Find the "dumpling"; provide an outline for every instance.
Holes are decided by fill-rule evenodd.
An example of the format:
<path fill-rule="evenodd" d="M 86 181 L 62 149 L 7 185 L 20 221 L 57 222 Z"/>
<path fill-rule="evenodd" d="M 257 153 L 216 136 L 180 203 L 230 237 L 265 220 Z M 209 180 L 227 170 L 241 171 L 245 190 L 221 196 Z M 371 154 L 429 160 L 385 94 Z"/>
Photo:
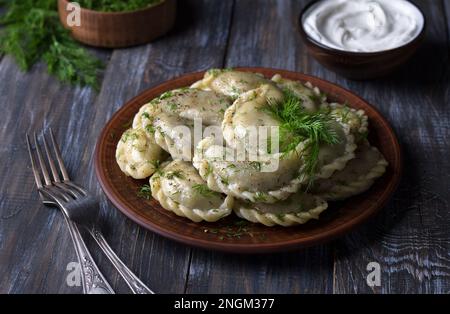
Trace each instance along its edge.
<path fill-rule="evenodd" d="M 327 200 L 341 200 L 361 193 L 370 188 L 376 178 L 381 177 L 385 171 L 388 163 L 380 152 L 374 147 L 370 146 L 368 142 L 364 142 L 356 151 L 355 158 L 349 161 L 344 169 L 336 172 L 329 178 L 325 180 L 321 179 L 314 182 L 313 188 L 311 192 L 320 196 Z"/>
<path fill-rule="evenodd" d="M 194 122 L 200 126 L 199 132 L 203 132 L 203 126 L 220 126 L 222 122 L 225 111 L 231 103 L 228 98 L 213 91 L 207 91 L 186 88 L 169 91 L 163 94 L 158 98 L 140 108 L 133 121 L 133 127 L 141 127 L 149 133 L 153 135 L 157 144 L 170 153 L 173 159 L 191 160 L 193 150 L 196 144 L 194 141 Z M 222 133 L 217 127 L 215 133 Z"/>
<path fill-rule="evenodd" d="M 153 135 L 153 129 L 152 125 L 154 117 L 160 112 L 158 105 L 158 101 L 157 97 L 150 102 L 145 104 L 140 108 L 138 112 L 134 117 L 132 123 L 132 127 L 136 129 L 140 128 L 146 131 L 149 135 Z"/>
<path fill-rule="evenodd" d="M 326 201 L 319 197 L 308 194 L 301 191 L 291 195 L 288 199 L 273 204 L 259 203 L 252 203 L 239 200 L 235 200 L 234 212 L 240 217 L 255 223 L 260 223 L 269 226 L 280 225 L 286 227 L 305 223 L 311 219 L 318 219 L 320 214 L 327 209 L 328 205 Z"/>
<path fill-rule="evenodd" d="M 147 136 L 146 132 L 141 129 L 128 129 L 123 134 L 117 145 L 116 152 L 116 161 L 122 171 L 127 175 L 137 179 L 141 179 L 146 178 L 153 174 L 156 170 L 155 165 L 165 158 L 165 152 L 157 145 L 152 137 Z"/>
<path fill-rule="evenodd" d="M 188 88 L 183 88 L 170 91 L 163 93 L 159 98 L 158 107 L 164 112 L 168 114 L 175 115 L 188 120 L 201 119 L 204 125 L 220 125 L 225 111 L 232 102 L 225 96 L 213 91 L 206 91 L 198 89 Z"/>
<path fill-rule="evenodd" d="M 213 138 L 209 137 L 199 142 L 194 154 L 193 163 L 194 167 L 198 169 L 200 175 L 207 183 L 208 187 L 212 190 L 220 192 L 253 202 L 262 202 L 271 203 L 285 199 L 291 194 L 297 192 L 301 185 L 307 181 L 308 177 L 302 171 L 304 167 L 304 160 L 300 157 L 303 153 L 304 143 L 299 144 L 297 150 L 294 150 L 282 156 L 280 154 L 266 155 L 262 161 L 250 161 L 247 159 L 240 160 L 236 158 L 234 150 L 229 147 L 224 147 L 220 145 L 216 145 Z"/>
<path fill-rule="evenodd" d="M 239 147 L 245 147 L 251 130 L 261 126 L 265 126 L 269 127 L 274 126 L 278 126 L 281 124 L 274 117 L 267 112 L 263 110 L 268 104 L 268 102 L 275 103 L 282 101 L 284 96 L 281 90 L 271 85 L 264 84 L 258 88 L 249 91 L 239 96 L 236 100 L 225 112 L 225 113 L 222 125 L 223 136 L 228 146 L 235 149 Z"/>
<path fill-rule="evenodd" d="M 343 105 L 336 103 L 331 103 L 327 105 L 330 109 L 330 113 L 336 120 L 349 126 L 351 134 L 355 137 L 355 141 L 359 142 L 363 140 L 367 137 L 368 131 L 368 118 L 363 109 L 357 110 L 353 108 Z"/>
<path fill-rule="evenodd" d="M 185 217 L 195 222 L 199 222 L 203 220 L 210 222 L 216 221 L 228 215 L 232 212 L 233 198 L 210 190 L 191 164 L 183 161 L 178 160 L 171 162 L 167 165 L 158 173 L 157 173 L 150 178 L 150 184 L 153 197 L 160 202 L 163 208 L 173 212 L 179 216 Z"/>
<path fill-rule="evenodd" d="M 320 92 L 320 91 L 316 86 L 314 89 L 310 83 L 305 84 L 305 85 L 298 81 L 295 81 L 283 78 L 278 73 L 272 77 L 272 81 L 276 83 L 279 88 L 290 91 L 302 101 L 302 105 L 306 110 L 311 111 L 315 111 L 319 108 L 320 104 L 326 101 L 326 96 Z"/>
<path fill-rule="evenodd" d="M 191 85 L 191 88 L 197 88 L 205 90 L 212 90 L 225 95 L 234 99 L 243 93 L 256 88 L 263 84 L 274 84 L 269 80 L 258 74 L 249 72 L 245 72 L 230 70 L 212 69 L 206 72 L 203 79 Z"/>
<path fill-rule="evenodd" d="M 181 159 L 187 161 L 192 160 L 193 152 L 195 146 L 194 127 L 193 121 L 188 120 L 161 112 L 155 117 L 152 125 L 154 133 L 155 142 L 170 154 L 173 159 Z"/>
<path fill-rule="evenodd" d="M 183 88 L 185 89 L 178 89 L 163 93 L 160 97 L 155 99 L 141 107 L 139 111 L 136 115 L 133 121 L 133 127 L 140 127 L 144 128 L 151 122 L 153 118 L 161 112 L 188 120 L 200 119 L 203 125 L 221 125 L 225 110 L 231 105 L 231 101 L 226 97 L 218 93 L 211 91 L 205 91 L 197 89 Z"/>
<path fill-rule="evenodd" d="M 350 127 L 344 123 L 332 122 L 330 124 L 330 128 L 335 134 L 338 140 L 336 144 L 321 144 L 319 149 L 317 167 L 319 169 L 315 176 L 317 178 L 325 179 L 330 177 L 335 171 L 341 170 L 346 166 L 347 162 L 355 157 L 354 152 L 357 146 L 354 142 L 354 138 L 350 131 Z"/>

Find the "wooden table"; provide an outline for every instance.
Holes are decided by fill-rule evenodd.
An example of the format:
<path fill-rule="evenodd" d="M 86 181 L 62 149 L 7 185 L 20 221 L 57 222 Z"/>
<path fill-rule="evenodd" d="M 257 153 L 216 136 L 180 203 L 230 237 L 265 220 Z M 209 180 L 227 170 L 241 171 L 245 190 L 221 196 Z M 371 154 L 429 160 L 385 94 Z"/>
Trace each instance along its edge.
<path fill-rule="evenodd" d="M 70 287 L 66 284 L 67 264 L 77 260 L 66 226 L 60 213 L 40 204 L 30 169 L 25 142 L 25 133 L 52 127 L 63 146 L 62 152 L 74 180 L 86 186 L 98 196 L 104 216 L 103 232 L 117 253 L 142 280 L 158 293 L 450 293 L 450 147 L 447 141 L 450 137 L 450 63 L 449 59 L 450 3 L 444 0 L 416 1 L 426 14 L 428 27 L 427 41 L 412 60 L 394 75 L 387 78 L 366 82 L 349 81 L 323 68 L 308 55 L 296 29 L 298 14 L 307 1 L 275 1 L 261 0 L 219 1 L 182 0 L 180 4 L 177 26 L 169 35 L 150 44 L 128 49 L 95 51 L 107 64 L 100 92 L 63 85 L 47 74 L 44 65 L 39 64 L 28 73 L 22 73 L 8 55 L 0 61 L 0 100 L 2 119 L 0 130 L 0 293 L 80 293 L 81 287 Z M 403 147 L 405 159 L 404 176 L 398 191 L 385 209 L 373 220 L 352 233 L 329 244 L 289 253 L 257 256 L 239 256 L 194 249 L 165 239 L 145 230 L 125 217 L 110 204 L 98 185 L 93 169 L 93 152 L 99 133 L 112 114 L 129 99 L 145 89 L 181 74 L 216 67 L 230 67 L 234 66 L 256 66 L 280 68 L 307 73 L 335 82 L 357 93 L 376 106 L 392 124 Z M 117 292 L 127 292 L 126 287 L 107 261 L 90 243 L 95 258 Z M 366 282 L 368 262 L 378 262 L 381 267 L 381 286 L 370 288 Z"/>

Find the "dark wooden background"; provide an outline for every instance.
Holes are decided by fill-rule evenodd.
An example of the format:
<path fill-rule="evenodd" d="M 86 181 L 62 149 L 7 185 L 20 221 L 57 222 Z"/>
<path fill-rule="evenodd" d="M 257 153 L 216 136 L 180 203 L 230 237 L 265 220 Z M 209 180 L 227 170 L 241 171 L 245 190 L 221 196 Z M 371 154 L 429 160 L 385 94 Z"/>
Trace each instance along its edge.
<path fill-rule="evenodd" d="M 21 73 L 10 57 L 4 56 L 0 61 L 0 293 L 80 293 L 81 288 L 66 286 L 67 264 L 77 260 L 68 231 L 60 213 L 39 203 L 26 152 L 25 133 L 52 127 L 63 146 L 63 154 L 73 178 L 97 194 L 101 202 L 104 233 L 117 253 L 142 280 L 158 293 L 450 293 L 450 148 L 447 141 L 450 137 L 450 69 L 449 64 L 450 2 L 445 0 L 416 1 L 426 14 L 428 30 L 426 41 L 421 49 L 407 65 L 390 77 L 368 82 L 349 81 L 323 68 L 308 55 L 297 31 L 297 15 L 308 1 L 230 0 L 181 0 L 179 4 L 178 25 L 169 35 L 150 44 L 128 49 L 94 51 L 107 63 L 100 92 L 96 93 L 89 89 L 65 86 L 46 74 L 45 65 L 36 65 L 30 73 Z M 256 66 L 280 68 L 307 73 L 335 82 L 355 92 L 376 106 L 394 127 L 404 150 L 405 162 L 404 176 L 398 191 L 383 211 L 373 220 L 352 233 L 332 243 L 290 253 L 256 256 L 240 256 L 194 249 L 165 239 L 145 230 L 126 218 L 109 203 L 99 187 L 93 169 L 93 151 L 99 133 L 112 114 L 127 100 L 145 89 L 181 74 L 216 67 L 230 67 L 234 66 Z M 117 292 L 128 292 L 127 288 L 106 260 L 91 243 L 95 258 Z M 370 288 L 366 283 L 366 265 L 373 261 L 381 264 L 381 287 Z"/>

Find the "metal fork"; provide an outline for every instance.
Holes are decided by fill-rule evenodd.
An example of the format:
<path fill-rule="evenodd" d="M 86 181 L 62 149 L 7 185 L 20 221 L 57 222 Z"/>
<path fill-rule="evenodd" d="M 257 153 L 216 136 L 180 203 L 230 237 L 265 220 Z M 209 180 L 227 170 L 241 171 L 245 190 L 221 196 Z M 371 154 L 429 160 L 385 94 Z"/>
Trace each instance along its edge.
<path fill-rule="evenodd" d="M 53 180 L 51 178 L 37 139 L 36 133 L 34 133 L 34 141 L 35 151 L 39 163 L 36 163 L 28 134 L 26 136 L 28 150 L 36 183 L 41 199 L 45 205 L 54 206 L 60 208 L 67 223 L 81 267 L 81 275 L 84 293 L 103 293 L 114 294 L 113 290 L 96 265 L 84 242 L 77 225 L 85 227 L 133 292 L 137 294 L 154 294 L 151 290 L 122 262 L 109 245 L 99 230 L 95 226 L 99 212 L 99 203 L 85 189 L 71 181 L 68 174 L 52 131 L 50 128 L 50 137 L 53 150 L 59 168 L 56 166 L 44 133 L 42 135 L 42 140 L 48 163 L 52 174 Z M 41 179 L 41 172 L 44 179 L 43 183 Z"/>

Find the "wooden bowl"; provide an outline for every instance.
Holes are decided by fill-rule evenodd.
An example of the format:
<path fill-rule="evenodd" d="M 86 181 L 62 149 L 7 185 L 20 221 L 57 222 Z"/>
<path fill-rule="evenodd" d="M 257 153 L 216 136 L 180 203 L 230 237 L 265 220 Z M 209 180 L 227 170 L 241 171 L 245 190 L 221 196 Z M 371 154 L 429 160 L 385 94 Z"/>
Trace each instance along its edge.
<path fill-rule="evenodd" d="M 176 0 L 166 0 L 156 5 L 133 11 L 123 12 L 102 12 L 81 8 L 81 26 L 69 26 L 67 22 L 67 17 L 69 13 L 66 9 L 69 2 L 68 0 L 58 0 L 58 8 L 60 20 L 64 27 L 70 29 L 74 38 L 85 44 L 100 47 L 112 48 L 125 47 L 147 43 L 160 36 L 168 32 L 174 25 L 176 13 Z"/>
<path fill-rule="evenodd" d="M 394 71 L 407 61 L 413 55 L 424 40 L 426 32 L 426 21 L 425 16 L 421 10 L 417 7 L 422 14 L 424 20 L 424 24 L 422 29 L 418 36 L 408 43 L 402 46 L 393 49 L 375 52 L 352 52 L 335 49 L 324 45 L 309 36 L 304 29 L 302 21 L 304 13 L 308 11 L 310 7 L 320 0 L 314 0 L 305 7 L 300 14 L 298 21 L 298 25 L 301 37 L 307 48 L 309 53 L 320 63 L 327 68 L 347 78 L 359 80 L 368 79 L 372 79 L 384 76 Z"/>
<path fill-rule="evenodd" d="M 239 70 L 261 73 L 269 78 L 278 73 L 287 78 L 304 82 L 309 81 L 329 95 L 329 99 L 343 103 L 346 102 L 351 107 L 365 110 L 370 122 L 370 142 L 382 152 L 389 163 L 386 173 L 378 179 L 369 191 L 341 202 L 331 202 L 329 208 L 321 214 L 320 219 L 295 227 L 266 227 L 262 225 L 249 223 L 244 229 L 239 223 L 240 219 L 233 215 L 214 223 L 195 223 L 185 218 L 180 217 L 162 208 L 156 200 L 146 200 L 137 196 L 140 187 L 149 182 L 145 180 L 135 180 L 124 175 L 120 170 L 115 160 L 115 150 L 122 133 L 129 127 L 131 121 L 141 106 L 168 90 L 188 86 L 203 77 L 204 72 L 187 74 L 149 89 L 132 99 L 116 112 L 104 128 L 97 143 L 95 154 L 95 171 L 103 191 L 115 206 L 128 217 L 142 226 L 160 235 L 186 244 L 204 248 L 239 253 L 257 253 L 289 250 L 323 243 L 350 231 L 367 220 L 385 205 L 399 183 L 402 166 L 401 151 L 395 135 L 388 123 L 375 108 L 351 92 L 331 83 L 315 77 L 288 71 L 264 68 L 239 68 Z"/>

